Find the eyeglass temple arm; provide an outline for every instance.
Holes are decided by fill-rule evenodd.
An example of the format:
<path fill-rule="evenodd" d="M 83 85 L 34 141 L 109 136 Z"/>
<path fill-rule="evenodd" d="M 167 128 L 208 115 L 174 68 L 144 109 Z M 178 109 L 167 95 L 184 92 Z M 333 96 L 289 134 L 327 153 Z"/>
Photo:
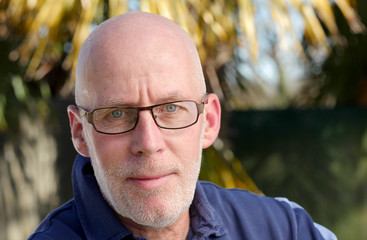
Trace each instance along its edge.
<path fill-rule="evenodd" d="M 206 101 L 208 97 L 208 95 L 210 94 L 206 93 L 201 103 L 196 105 L 198 106 L 199 115 L 201 113 L 203 113 L 204 107 L 206 103 Z"/>
<path fill-rule="evenodd" d="M 78 106 L 77 107 L 79 111 L 79 113 L 82 117 L 85 116 L 86 116 L 87 121 L 92 124 L 93 124 L 92 118 L 92 114 L 93 113 L 89 112 L 82 107 Z"/>
<path fill-rule="evenodd" d="M 78 108 L 79 112 L 80 115 L 83 116 L 87 115 L 88 111 L 81 107 L 77 105 L 76 107 Z"/>

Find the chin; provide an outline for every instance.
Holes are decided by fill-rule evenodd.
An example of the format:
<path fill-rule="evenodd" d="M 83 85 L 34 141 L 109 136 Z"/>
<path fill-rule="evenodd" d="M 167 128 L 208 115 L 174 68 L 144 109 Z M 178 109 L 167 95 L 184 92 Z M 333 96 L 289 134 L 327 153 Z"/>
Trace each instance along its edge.
<path fill-rule="evenodd" d="M 130 219 L 137 224 L 143 226 L 154 228 L 164 228 L 173 224 L 181 215 L 183 213 L 189 209 L 193 199 L 196 185 L 190 186 L 191 187 L 186 186 L 185 189 L 179 187 L 168 189 L 169 192 L 160 190 L 154 191 L 140 190 L 145 193 L 136 195 L 134 194 L 127 194 L 131 191 L 113 191 L 115 196 L 105 196 L 110 205 L 115 211 L 117 213 L 124 218 Z M 119 192 L 121 194 L 115 194 Z"/>

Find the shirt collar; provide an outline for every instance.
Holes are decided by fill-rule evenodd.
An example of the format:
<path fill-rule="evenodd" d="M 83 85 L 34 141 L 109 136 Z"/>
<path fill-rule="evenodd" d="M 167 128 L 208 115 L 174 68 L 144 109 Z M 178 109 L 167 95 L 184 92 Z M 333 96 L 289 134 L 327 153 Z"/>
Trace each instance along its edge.
<path fill-rule="evenodd" d="M 191 227 L 194 235 L 202 237 L 220 237 L 227 234 L 227 230 L 224 225 L 220 217 L 216 214 L 215 210 L 209 202 L 206 195 L 204 190 L 199 181 L 198 181 L 194 197 L 193 202 L 190 208 Z"/>

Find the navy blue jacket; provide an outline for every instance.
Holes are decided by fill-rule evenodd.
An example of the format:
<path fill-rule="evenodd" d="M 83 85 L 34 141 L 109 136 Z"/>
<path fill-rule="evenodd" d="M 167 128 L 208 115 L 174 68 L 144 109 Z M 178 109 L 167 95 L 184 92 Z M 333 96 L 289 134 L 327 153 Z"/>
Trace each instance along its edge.
<path fill-rule="evenodd" d="M 293 203 L 285 199 L 278 199 L 261 196 L 240 189 L 223 189 L 211 183 L 198 181 L 193 203 L 190 208 L 191 225 L 188 239 L 229 239 L 233 240 L 242 239 L 268 240 L 273 239 L 279 240 L 288 239 L 337 239 L 331 232 L 319 225 L 315 224 L 305 210 Z M 53 239 L 51 240 L 66 239 L 77 240 L 81 239 L 100 240 L 141 239 L 145 238 L 135 238 L 131 232 L 120 222 L 100 192 L 91 166 L 90 159 L 79 155 L 76 159 L 73 169 L 73 180 L 74 198 L 49 214 L 29 238 L 30 240 Z"/>

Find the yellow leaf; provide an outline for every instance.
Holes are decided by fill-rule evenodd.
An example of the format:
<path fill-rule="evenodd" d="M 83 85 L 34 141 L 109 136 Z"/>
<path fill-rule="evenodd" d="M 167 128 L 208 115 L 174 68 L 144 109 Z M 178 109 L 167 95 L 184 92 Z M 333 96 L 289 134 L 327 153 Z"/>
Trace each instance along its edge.
<path fill-rule="evenodd" d="M 109 0 L 109 17 L 111 18 L 119 15 L 128 11 L 128 0 Z"/>
<path fill-rule="evenodd" d="M 306 27 L 310 34 L 311 38 L 310 40 L 311 40 L 314 46 L 320 46 L 327 47 L 328 45 L 325 33 L 319 21 L 316 16 L 314 11 L 312 7 L 308 5 L 304 5 L 301 10 L 302 15 L 303 14 L 305 21 Z"/>
<path fill-rule="evenodd" d="M 341 11 L 346 19 L 353 33 L 361 33 L 365 31 L 365 27 L 361 21 L 360 20 L 357 14 L 353 8 L 344 0 L 334 0 L 334 1 Z"/>
<path fill-rule="evenodd" d="M 249 49 L 252 60 L 256 61 L 258 56 L 258 42 L 256 34 L 255 19 L 254 20 L 255 7 L 252 3 L 251 0 L 239 0 L 239 22 L 242 29 L 247 40 L 249 45 L 246 47 Z"/>
<path fill-rule="evenodd" d="M 74 35 L 72 42 L 73 46 L 73 50 L 67 56 L 63 63 L 63 68 L 67 70 L 71 68 L 71 75 L 70 79 L 64 86 L 61 92 L 61 95 L 65 95 L 69 93 L 72 89 L 74 85 L 75 81 L 75 75 L 77 59 L 79 51 L 83 42 L 88 36 L 90 32 L 91 25 L 96 13 L 99 0 L 91 0 L 88 8 L 82 10 L 80 16 Z"/>

